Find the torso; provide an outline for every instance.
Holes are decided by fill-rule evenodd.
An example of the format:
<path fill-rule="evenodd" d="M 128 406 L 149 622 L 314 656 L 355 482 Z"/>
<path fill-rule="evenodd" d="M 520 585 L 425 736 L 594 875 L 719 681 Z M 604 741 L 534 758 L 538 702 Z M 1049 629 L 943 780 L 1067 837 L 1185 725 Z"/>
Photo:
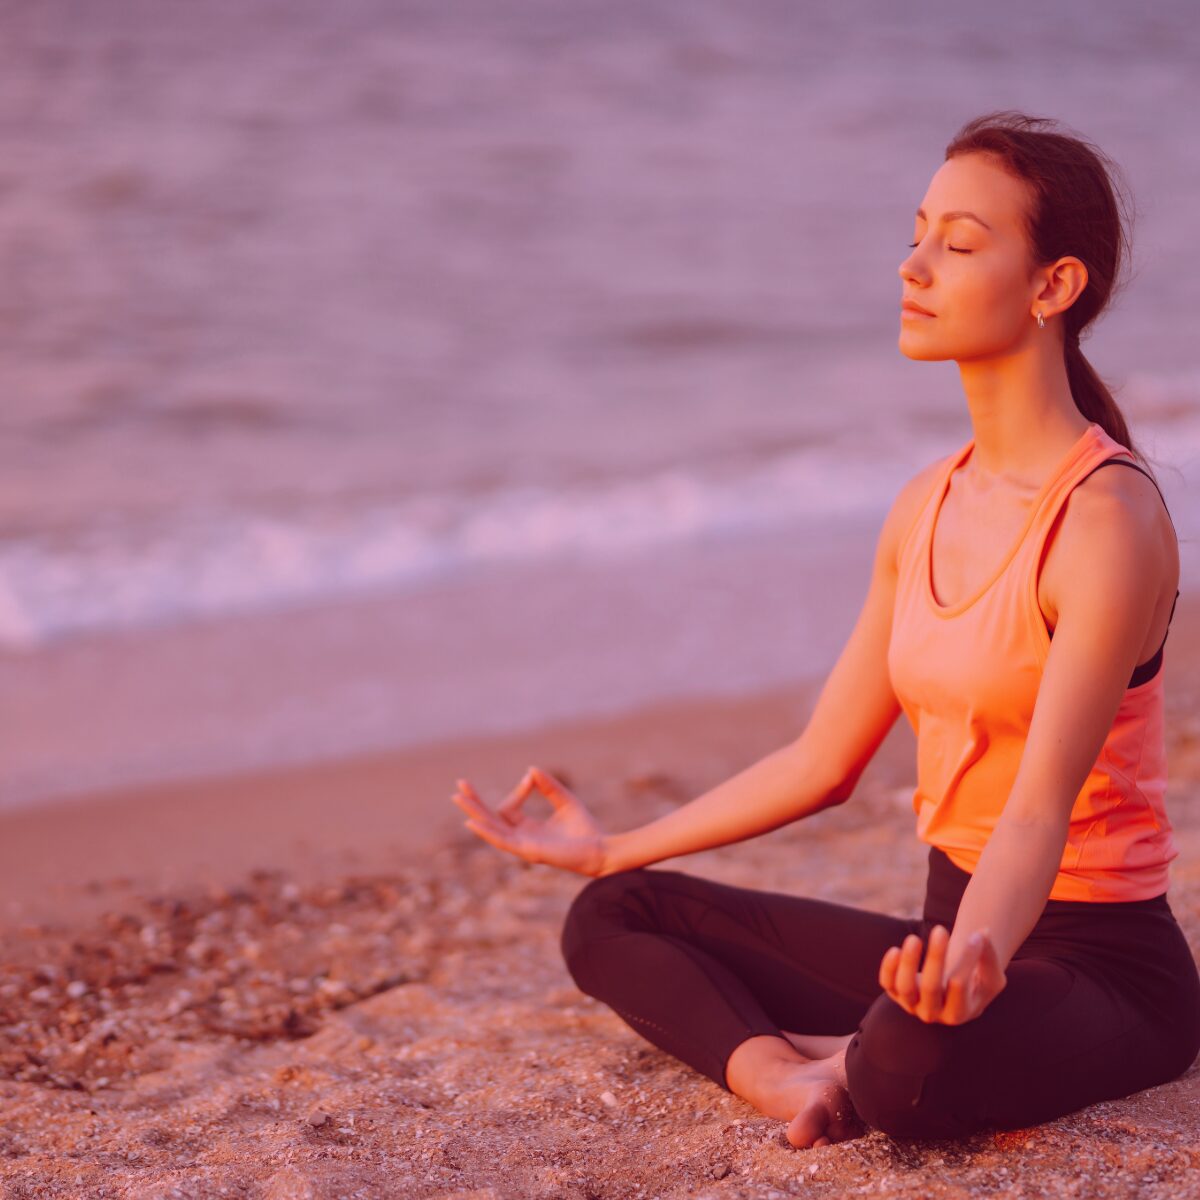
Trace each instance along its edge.
<path fill-rule="evenodd" d="M 1030 506 L 1040 489 L 992 488 L 983 496 L 971 487 L 963 469 L 953 472 L 933 530 L 931 558 L 933 592 L 938 603 L 947 607 L 972 596 L 994 575 L 1005 552 L 1020 537 L 1030 514 Z M 1170 518 L 1150 480 L 1127 469 L 1113 468 L 1090 475 L 1076 486 L 1070 496 L 1084 488 L 1118 488 L 1135 503 L 1145 497 L 1139 483 L 1149 489 L 1163 537 L 1174 550 L 1174 569 L 1156 582 L 1158 594 L 1154 619 L 1137 660 L 1139 664 L 1152 657 L 1164 639 L 1178 583 L 1177 545 Z M 1062 554 L 1056 552 L 1066 528 L 1069 537 L 1071 501 L 1069 497 L 1048 535 L 1042 566 L 1038 579 L 1038 602 L 1048 629 L 1053 631 L 1059 615 L 1055 601 L 1064 568 Z"/>
<path fill-rule="evenodd" d="M 1017 476 L 976 471 L 971 443 L 943 456 L 912 477 L 888 517 L 896 588 L 887 645 L 888 679 L 916 737 L 917 780 L 912 797 L 919 839 L 939 849 L 968 874 L 975 870 L 1019 781 L 1047 666 L 1056 655 L 1037 625 L 1061 624 L 1056 598 L 1068 611 L 1085 586 L 1102 598 L 1092 577 L 1106 562 L 1123 570 L 1141 588 L 1142 637 L 1122 651 L 1136 666 L 1072 804 L 1060 864 L 1048 899 L 1097 902 L 1150 899 L 1166 894 L 1169 862 L 1178 855 L 1166 809 L 1165 684 L 1160 653 L 1177 581 L 1178 548 L 1165 505 L 1153 483 L 1098 423 L 1088 423 L 1072 444 L 1067 431 L 1038 446 L 1038 459 Z M 1056 675 L 1052 703 L 1095 721 L 1097 696 L 1070 695 Z M 1127 525 L 1147 551 L 1135 573 L 1116 551 L 1118 538 L 1128 548 Z M 1017 803 L 1039 806 L 1045 786 L 1058 785 L 1060 762 Z M 1059 630 L 1053 644 L 1070 657 Z"/>

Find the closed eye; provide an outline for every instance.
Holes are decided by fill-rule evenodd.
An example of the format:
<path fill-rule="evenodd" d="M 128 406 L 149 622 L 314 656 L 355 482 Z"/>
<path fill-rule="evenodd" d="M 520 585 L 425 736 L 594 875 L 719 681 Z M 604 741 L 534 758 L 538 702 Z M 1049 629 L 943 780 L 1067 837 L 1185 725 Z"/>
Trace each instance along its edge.
<path fill-rule="evenodd" d="M 952 251 L 967 254 L 972 253 L 973 251 L 965 249 L 948 246 L 947 248 Z M 908 248 L 915 248 L 919 243 L 910 243 Z"/>

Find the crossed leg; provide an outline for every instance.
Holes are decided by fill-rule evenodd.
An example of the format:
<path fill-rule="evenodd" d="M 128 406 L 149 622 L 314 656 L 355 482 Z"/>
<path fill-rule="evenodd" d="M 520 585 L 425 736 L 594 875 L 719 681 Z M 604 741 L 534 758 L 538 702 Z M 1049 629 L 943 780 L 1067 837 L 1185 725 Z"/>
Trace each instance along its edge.
<path fill-rule="evenodd" d="M 642 868 L 592 880 L 577 896 L 564 923 L 561 950 L 579 988 L 604 1002 L 646 1039 L 766 1112 L 790 1121 L 788 1136 L 799 1146 L 840 1139 L 858 1132 L 841 1061 L 852 1034 L 880 991 L 877 969 L 886 950 L 923 925 L 920 920 L 898 918 L 814 898 L 735 887 L 673 871 Z"/>
<path fill-rule="evenodd" d="M 929 922 L 891 916 L 813 898 L 734 887 L 679 872 L 641 868 L 593 880 L 576 896 L 563 927 L 561 947 L 570 972 L 580 989 L 606 1003 L 640 1035 L 767 1113 L 788 1119 L 792 1144 L 813 1145 L 853 1135 L 835 1113 L 848 1101 L 858 1121 L 900 1137 L 960 1136 L 985 1127 L 1015 1128 L 1040 1123 L 1097 1101 L 1124 1096 L 1179 1076 L 1196 1055 L 1189 993 L 1178 992 L 1187 1023 L 1142 1002 L 1111 976 L 1030 938 L 1008 965 L 1006 987 L 977 1018 L 958 1027 L 922 1022 L 881 992 L 878 968 L 885 951 L 913 931 L 926 938 Z M 1177 963 L 1161 964 L 1181 979 L 1196 968 L 1180 932 Z"/>

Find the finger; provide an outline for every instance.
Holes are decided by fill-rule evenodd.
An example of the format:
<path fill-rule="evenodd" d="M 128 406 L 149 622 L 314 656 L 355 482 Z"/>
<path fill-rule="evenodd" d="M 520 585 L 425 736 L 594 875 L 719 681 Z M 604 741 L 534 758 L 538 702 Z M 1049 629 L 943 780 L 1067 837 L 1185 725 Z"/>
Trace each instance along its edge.
<path fill-rule="evenodd" d="M 974 982 L 983 944 L 973 934 L 968 940 L 966 947 L 947 983 L 947 998 L 953 986 L 958 995 L 957 1008 L 954 1010 L 959 1022 L 970 1019 L 975 1013 L 975 1003 L 976 999 Z"/>
<path fill-rule="evenodd" d="M 955 975 L 947 982 L 945 999 L 939 1019 L 943 1024 L 960 1024 L 966 1021 L 969 1017 L 965 983 L 961 976 Z"/>
<path fill-rule="evenodd" d="M 496 824 L 496 819 L 500 810 L 490 810 L 467 779 L 457 780 L 460 792 L 466 802 L 465 806 L 460 804 L 468 814 L 480 820 Z M 505 816 L 504 820 L 506 824 L 516 824 Z"/>
<path fill-rule="evenodd" d="M 943 982 L 946 947 L 950 936 L 945 926 L 939 924 L 934 926 L 930 932 L 925 961 L 920 973 L 920 997 L 919 1012 L 926 1021 L 936 1019 L 941 1009 L 944 997 L 943 992 Z"/>
<path fill-rule="evenodd" d="M 504 850 L 519 857 L 525 857 L 518 844 L 501 833 L 493 826 L 486 826 L 473 820 L 467 820 L 464 825 L 485 841 L 499 849 Z"/>
<path fill-rule="evenodd" d="M 512 833 L 512 823 L 500 820 L 479 798 L 467 780 L 459 780 L 460 792 L 451 797 L 468 816 L 469 820 L 466 824 L 482 836 L 486 830 L 495 838 L 503 840 L 510 838 Z M 516 853 L 519 843 L 510 840 L 501 848 L 509 849 Z"/>
<path fill-rule="evenodd" d="M 898 947 L 893 946 L 886 951 L 881 962 L 878 977 L 878 981 L 881 987 L 890 995 L 894 993 L 896 969 L 900 955 L 900 951 Z"/>
<path fill-rule="evenodd" d="M 497 812 L 503 819 L 511 823 L 516 823 L 514 818 L 534 788 L 532 769 L 531 767 L 522 777 L 516 786 L 498 807 Z"/>
<path fill-rule="evenodd" d="M 923 944 L 922 940 L 917 934 L 909 934 L 902 944 L 900 958 L 896 969 L 895 990 L 897 994 L 909 1007 L 915 1008 L 921 998 L 917 983 L 917 969 Z"/>
<path fill-rule="evenodd" d="M 492 815 L 468 781 L 459 778 L 456 782 L 458 791 L 450 797 L 469 816 L 481 819 L 490 818 Z"/>
<path fill-rule="evenodd" d="M 990 931 L 984 929 L 982 943 L 980 949 L 980 962 L 984 977 L 997 991 L 1001 990 L 1006 983 L 1006 974 L 995 945 L 990 936 Z"/>

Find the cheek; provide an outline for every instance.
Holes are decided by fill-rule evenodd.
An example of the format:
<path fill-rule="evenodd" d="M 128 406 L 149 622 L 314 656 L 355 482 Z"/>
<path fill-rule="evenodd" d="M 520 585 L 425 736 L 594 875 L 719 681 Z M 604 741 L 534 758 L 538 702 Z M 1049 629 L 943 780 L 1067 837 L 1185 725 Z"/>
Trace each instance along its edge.
<path fill-rule="evenodd" d="M 990 328 L 997 331 L 1012 325 L 1024 311 L 1024 285 L 1009 272 L 994 271 L 983 267 L 962 272 L 949 294 L 956 323 L 959 318 L 969 321 L 977 328 Z"/>

